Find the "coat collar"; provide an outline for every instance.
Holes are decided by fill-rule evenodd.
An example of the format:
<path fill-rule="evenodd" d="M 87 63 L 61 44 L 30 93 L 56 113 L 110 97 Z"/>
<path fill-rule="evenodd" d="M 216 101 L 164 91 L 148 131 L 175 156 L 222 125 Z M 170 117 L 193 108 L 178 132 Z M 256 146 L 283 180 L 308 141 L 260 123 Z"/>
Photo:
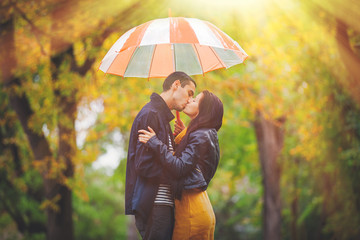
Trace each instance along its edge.
<path fill-rule="evenodd" d="M 152 93 L 151 98 L 150 96 L 151 101 L 157 109 L 157 110 L 161 112 L 164 119 L 168 122 L 169 122 L 175 118 L 171 111 L 163 99 L 160 95 L 156 93 Z"/>

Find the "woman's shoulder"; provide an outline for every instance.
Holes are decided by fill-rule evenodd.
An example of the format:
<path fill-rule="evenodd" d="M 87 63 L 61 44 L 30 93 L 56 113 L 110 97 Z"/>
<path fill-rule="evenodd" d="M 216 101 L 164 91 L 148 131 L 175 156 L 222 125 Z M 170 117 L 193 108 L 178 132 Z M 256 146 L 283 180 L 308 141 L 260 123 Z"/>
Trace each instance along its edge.
<path fill-rule="evenodd" d="M 189 138 L 198 138 L 204 140 L 217 140 L 217 133 L 216 129 L 212 128 L 202 128 L 194 131 L 189 134 Z"/>
<path fill-rule="evenodd" d="M 217 132 L 215 128 L 201 128 L 196 130 L 195 130 L 191 133 L 194 134 L 217 134 Z"/>

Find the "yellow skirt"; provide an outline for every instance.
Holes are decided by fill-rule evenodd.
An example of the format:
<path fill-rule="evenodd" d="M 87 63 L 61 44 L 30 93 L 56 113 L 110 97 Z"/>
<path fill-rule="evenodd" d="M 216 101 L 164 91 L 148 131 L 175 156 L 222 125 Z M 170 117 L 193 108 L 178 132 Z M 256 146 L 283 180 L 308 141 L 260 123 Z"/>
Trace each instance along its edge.
<path fill-rule="evenodd" d="M 175 199 L 175 223 L 173 235 L 172 240 L 184 240 L 188 239 L 197 240 L 214 240 L 215 220 L 215 215 L 213 209 L 206 191 L 190 190 L 184 190 L 183 192 L 181 201 Z"/>

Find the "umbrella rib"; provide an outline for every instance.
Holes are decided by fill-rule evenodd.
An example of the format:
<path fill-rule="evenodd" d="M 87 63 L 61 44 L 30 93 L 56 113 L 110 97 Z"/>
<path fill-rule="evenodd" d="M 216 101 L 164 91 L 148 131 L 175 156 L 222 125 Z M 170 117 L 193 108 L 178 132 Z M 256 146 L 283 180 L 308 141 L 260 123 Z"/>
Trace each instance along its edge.
<path fill-rule="evenodd" d="M 123 77 L 125 77 L 125 75 L 126 71 L 127 71 L 130 64 L 133 58 L 136 51 L 139 46 L 138 46 L 136 47 L 135 48 L 135 49 L 132 54 L 129 60 L 127 66 L 126 64 L 126 68 L 123 75 L 124 75 Z"/>
<path fill-rule="evenodd" d="M 155 53 L 157 47 L 157 43 L 154 47 L 153 53 L 151 59 L 149 70 L 148 77 L 148 82 L 149 80 L 152 66 Z"/>
<path fill-rule="evenodd" d="M 175 49 L 175 45 L 173 44 L 171 44 L 173 51 L 172 52 L 173 56 L 174 68 L 174 73 L 176 70 L 176 64 Z"/>
<path fill-rule="evenodd" d="M 194 49 L 195 48 L 198 59 L 200 63 L 200 66 L 204 77 L 204 71 L 201 59 L 197 48 L 195 44 L 193 44 Z"/>
<path fill-rule="evenodd" d="M 173 72 L 177 71 L 176 70 L 176 65 L 175 50 L 175 45 L 172 43 L 170 42 L 172 41 L 171 36 L 172 36 L 171 34 L 171 30 L 173 25 L 173 21 L 174 21 L 173 17 L 169 17 L 169 25 L 170 23 L 169 30 L 170 31 L 169 35 L 170 33 L 169 37 L 169 41 L 171 48 L 173 51 L 172 50 L 173 64 Z"/>
<path fill-rule="evenodd" d="M 212 47 L 209 47 L 217 58 L 223 67 L 226 68 L 226 66 L 221 59 L 216 53 Z"/>
<path fill-rule="evenodd" d="M 105 75 L 106 75 L 108 71 L 111 67 L 115 61 L 115 59 L 116 59 L 118 55 L 114 58 L 114 59 L 110 64 L 108 68 L 105 73 Z M 98 69 L 100 69 L 101 63 L 99 67 Z"/>

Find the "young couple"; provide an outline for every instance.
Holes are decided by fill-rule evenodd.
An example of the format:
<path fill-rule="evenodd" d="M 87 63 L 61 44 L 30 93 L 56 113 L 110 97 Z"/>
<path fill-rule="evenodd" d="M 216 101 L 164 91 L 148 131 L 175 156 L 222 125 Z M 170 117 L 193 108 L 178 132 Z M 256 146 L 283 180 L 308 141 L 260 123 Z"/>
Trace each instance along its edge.
<path fill-rule="evenodd" d="M 194 80 L 183 72 L 174 72 L 167 77 L 163 84 L 163 91 L 160 95 L 155 93 L 151 94 L 150 101 L 143 107 L 134 120 L 130 135 L 126 174 L 125 205 L 125 214 L 135 215 L 136 226 L 143 239 L 163 240 L 168 239 L 214 239 L 215 217 L 210 201 L 206 192 L 207 187 L 217 168 L 219 160 L 219 146 L 217 132 L 222 125 L 223 111 L 223 105 L 218 97 L 206 90 L 200 93 L 194 98 L 196 84 Z M 187 128 L 180 122 L 176 122 L 175 128 L 176 137 L 174 138 L 169 122 L 175 118 L 170 110 L 182 111 L 192 119 Z"/>

